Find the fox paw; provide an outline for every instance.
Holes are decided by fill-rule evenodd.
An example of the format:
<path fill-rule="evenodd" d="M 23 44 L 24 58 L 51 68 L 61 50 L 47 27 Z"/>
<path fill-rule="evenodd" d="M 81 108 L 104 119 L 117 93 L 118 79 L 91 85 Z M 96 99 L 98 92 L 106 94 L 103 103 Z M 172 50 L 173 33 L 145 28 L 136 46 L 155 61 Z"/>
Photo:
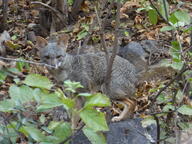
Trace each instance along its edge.
<path fill-rule="evenodd" d="M 117 122 L 122 120 L 122 118 L 120 116 L 116 116 L 112 118 L 111 121 L 113 122 Z"/>

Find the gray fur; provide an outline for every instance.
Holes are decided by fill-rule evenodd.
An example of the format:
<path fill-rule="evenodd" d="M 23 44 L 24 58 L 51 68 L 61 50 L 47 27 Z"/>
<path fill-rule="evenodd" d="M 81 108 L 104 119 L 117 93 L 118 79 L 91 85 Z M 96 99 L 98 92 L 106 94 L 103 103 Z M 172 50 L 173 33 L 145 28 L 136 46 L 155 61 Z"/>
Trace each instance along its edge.
<path fill-rule="evenodd" d="M 106 90 L 104 82 L 105 80 L 107 69 L 107 65 L 105 55 L 104 53 L 92 53 L 77 55 L 71 55 L 65 52 L 63 48 L 58 46 L 56 42 L 52 42 L 42 47 L 40 45 L 40 57 L 43 62 L 53 66 L 59 66 L 55 69 L 49 69 L 52 75 L 60 82 L 67 80 L 75 81 L 80 82 L 84 87 L 83 91 L 89 91 L 93 90 L 96 91 L 100 91 L 106 94 L 112 99 L 119 99 L 131 97 L 134 95 L 135 89 L 135 85 L 137 81 L 136 75 L 135 66 L 125 59 L 118 56 L 117 55 L 115 59 L 113 65 L 111 78 L 111 82 L 109 86 L 109 90 Z"/>

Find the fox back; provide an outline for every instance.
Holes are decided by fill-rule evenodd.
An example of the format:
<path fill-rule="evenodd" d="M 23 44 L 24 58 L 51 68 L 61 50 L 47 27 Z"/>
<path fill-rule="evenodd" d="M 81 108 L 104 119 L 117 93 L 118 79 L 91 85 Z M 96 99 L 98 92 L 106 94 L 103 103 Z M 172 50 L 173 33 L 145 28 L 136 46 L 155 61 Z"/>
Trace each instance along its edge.
<path fill-rule="evenodd" d="M 54 69 L 49 68 L 49 70 L 54 77 L 59 81 L 62 82 L 65 80 L 77 81 L 81 83 L 84 87 L 83 91 L 100 91 L 104 93 L 113 99 L 121 99 L 133 96 L 135 89 L 135 85 L 137 81 L 135 67 L 128 61 L 118 56 L 116 56 L 113 64 L 111 77 L 111 81 L 109 85 L 109 91 L 105 86 L 105 79 L 107 71 L 107 64 L 105 56 L 105 53 L 90 53 L 78 55 L 71 55 L 66 52 L 68 37 L 65 35 L 61 35 L 55 40 L 51 40 L 47 42 L 46 40 L 40 37 L 37 37 L 37 47 L 39 48 L 41 61 L 45 63 L 51 65 L 55 67 Z"/>

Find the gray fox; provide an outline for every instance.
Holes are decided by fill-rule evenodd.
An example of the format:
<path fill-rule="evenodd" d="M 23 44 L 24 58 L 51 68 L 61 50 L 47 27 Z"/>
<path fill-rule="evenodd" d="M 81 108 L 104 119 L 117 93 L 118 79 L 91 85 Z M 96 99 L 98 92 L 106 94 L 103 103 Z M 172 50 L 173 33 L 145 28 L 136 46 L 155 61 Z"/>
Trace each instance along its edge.
<path fill-rule="evenodd" d="M 67 47 L 69 38 L 67 34 L 63 34 L 54 39 L 48 41 L 41 37 L 37 36 L 37 47 L 40 53 L 40 59 L 45 63 L 53 66 L 56 68 L 47 68 L 50 72 L 55 78 L 57 81 L 62 82 L 65 80 L 68 80 L 80 82 L 84 87 L 81 91 L 100 91 L 108 96 L 110 99 L 119 101 L 120 103 L 124 104 L 124 109 L 122 113 L 118 116 L 112 118 L 112 121 L 119 121 L 126 118 L 131 115 L 130 111 L 133 111 L 134 107 L 134 103 L 128 99 L 133 97 L 135 92 L 135 86 L 137 82 L 135 66 L 125 59 L 118 56 L 116 56 L 113 64 L 111 77 L 111 81 L 107 90 L 105 86 L 105 81 L 107 69 L 107 64 L 105 54 L 103 52 L 82 54 L 78 55 L 71 55 L 66 52 Z"/>

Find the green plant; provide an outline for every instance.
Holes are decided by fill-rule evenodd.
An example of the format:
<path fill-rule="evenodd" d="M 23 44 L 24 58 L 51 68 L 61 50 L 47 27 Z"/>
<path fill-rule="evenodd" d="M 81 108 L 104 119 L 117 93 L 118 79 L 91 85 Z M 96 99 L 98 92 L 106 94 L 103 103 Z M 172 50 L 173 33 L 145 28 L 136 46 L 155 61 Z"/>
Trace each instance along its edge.
<path fill-rule="evenodd" d="M 0 113 L 2 117 L 0 119 L 0 143 L 16 143 L 18 139 L 22 140 L 27 139 L 28 142 L 31 143 L 37 142 L 41 144 L 57 144 L 63 141 L 70 136 L 73 135 L 74 130 L 72 128 L 71 122 L 65 121 L 58 121 L 48 120 L 46 117 L 46 112 L 56 107 L 61 106 L 64 108 L 69 115 L 72 120 L 73 116 L 79 115 L 79 116 L 85 124 L 83 131 L 84 133 L 93 144 L 98 143 L 106 143 L 105 138 L 102 133 L 102 131 L 107 131 L 108 127 L 106 122 L 104 113 L 101 112 L 95 109 L 95 107 L 102 107 L 109 106 L 110 102 L 109 98 L 102 94 L 98 93 L 94 94 L 86 93 L 77 93 L 77 89 L 83 87 L 79 82 L 75 82 L 67 81 L 66 80 L 64 84 L 65 88 L 64 92 L 69 93 L 70 97 L 66 97 L 61 89 L 52 89 L 53 83 L 47 78 L 38 74 L 29 74 L 23 81 L 19 81 L 17 84 L 10 86 L 9 90 L 9 94 L 10 98 L 0 101 Z M 79 109 L 76 108 L 76 101 L 80 97 L 85 97 L 85 103 L 83 107 Z"/>
<path fill-rule="evenodd" d="M 190 104 L 186 103 L 184 99 L 189 97 L 186 97 L 186 87 L 189 86 L 189 94 L 191 94 L 192 83 L 191 79 L 191 75 L 192 71 L 190 68 L 191 63 L 192 55 L 190 50 L 186 51 L 183 47 L 182 39 L 178 39 L 171 42 L 171 47 L 169 52 L 171 59 L 164 61 L 163 65 L 171 67 L 178 73 L 172 81 L 166 85 L 155 89 L 151 89 L 150 91 L 158 94 L 155 100 L 156 100 L 154 105 L 157 104 L 160 109 L 161 107 L 161 112 L 153 111 L 153 115 L 148 115 L 142 122 L 143 126 L 149 125 L 152 123 L 156 123 L 161 131 L 158 132 L 159 138 L 157 139 L 162 139 L 169 142 L 174 143 L 175 141 L 175 137 L 172 130 L 174 128 L 181 130 L 185 130 L 191 128 L 192 128 L 191 118 L 192 114 L 192 107 Z M 152 24 L 156 24 L 157 20 L 157 13 L 160 13 L 167 26 L 162 27 L 160 31 L 162 32 L 169 31 L 173 31 L 171 32 L 177 31 L 177 34 L 184 35 L 188 34 L 192 29 L 191 25 L 190 27 L 191 19 L 189 13 L 185 10 L 180 9 L 176 9 L 169 14 L 169 5 L 166 0 L 159 0 L 159 9 L 154 9 L 156 8 L 150 6 L 146 6 L 140 10 L 146 10 L 148 13 L 149 19 Z M 185 79 L 184 81 L 182 80 L 183 76 Z M 164 90 L 169 89 L 168 92 Z M 161 93 L 158 92 L 161 91 Z"/>

